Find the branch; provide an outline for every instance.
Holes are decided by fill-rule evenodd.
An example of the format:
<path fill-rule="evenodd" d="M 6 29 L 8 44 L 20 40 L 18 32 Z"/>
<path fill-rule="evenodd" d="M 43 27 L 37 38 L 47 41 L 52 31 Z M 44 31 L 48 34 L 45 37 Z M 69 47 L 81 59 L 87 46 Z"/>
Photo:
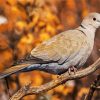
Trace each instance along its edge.
<path fill-rule="evenodd" d="M 98 75 L 96 80 L 95 80 L 91 86 L 87 95 L 86 94 L 85 100 L 92 100 L 93 95 L 95 91 L 95 90 L 99 90 L 100 88 L 99 84 L 100 86 L 100 75 Z"/>
<path fill-rule="evenodd" d="M 100 68 L 100 57 L 95 63 L 86 68 L 82 70 L 78 71 L 74 74 L 69 75 L 68 72 L 65 73 L 59 76 L 58 78 L 47 83 L 38 87 L 33 87 L 29 84 L 23 87 L 14 94 L 9 100 L 19 100 L 23 97 L 27 95 L 33 94 L 37 94 L 45 92 L 54 88 L 57 87 L 57 86 L 62 84 L 69 80 L 72 80 L 81 78 L 89 75 L 90 74 L 91 74 L 95 71 Z"/>
<path fill-rule="evenodd" d="M 100 86 L 96 87 L 93 87 L 97 90 L 100 90 Z"/>

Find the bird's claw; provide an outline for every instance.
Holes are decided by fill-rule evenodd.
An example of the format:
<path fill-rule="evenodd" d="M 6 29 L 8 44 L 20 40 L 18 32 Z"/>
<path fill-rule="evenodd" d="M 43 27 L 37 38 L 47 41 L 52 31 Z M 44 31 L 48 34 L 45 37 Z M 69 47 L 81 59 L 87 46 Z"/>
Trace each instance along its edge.
<path fill-rule="evenodd" d="M 77 71 L 77 70 L 78 69 L 73 66 L 69 68 L 68 71 L 69 75 L 71 75 L 74 71 L 74 75 Z"/>

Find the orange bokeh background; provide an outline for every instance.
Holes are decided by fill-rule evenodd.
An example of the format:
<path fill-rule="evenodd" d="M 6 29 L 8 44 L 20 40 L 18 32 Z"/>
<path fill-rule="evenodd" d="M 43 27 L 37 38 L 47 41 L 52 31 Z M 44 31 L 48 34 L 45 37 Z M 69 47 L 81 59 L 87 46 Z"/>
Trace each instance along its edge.
<path fill-rule="evenodd" d="M 74 28 L 78 26 L 81 22 L 84 17 L 90 12 L 96 12 L 100 13 L 100 0 L 0 0 L 0 16 L 5 16 L 3 17 L 7 18 L 7 22 L 3 24 L 0 25 L 0 70 L 1 72 L 5 69 L 12 66 L 11 65 L 17 60 L 23 58 L 28 54 L 29 54 L 32 49 L 39 44 L 44 41 L 47 40 L 57 34 L 68 29 Z M 82 100 L 82 99 L 87 92 L 88 94 L 88 90 L 91 83 L 95 78 L 98 72 L 96 72 L 90 76 L 77 80 L 70 81 L 63 85 L 61 85 L 47 92 L 42 95 L 33 95 L 24 97 L 24 100 L 41 100 L 41 98 L 44 100 Z M 16 75 L 12 75 L 12 76 L 8 78 L 8 80 L 10 88 L 10 93 L 12 94 L 16 92 L 19 88 L 30 82 L 32 82 L 33 87 L 34 86 L 38 86 L 47 82 L 48 82 L 53 79 L 57 78 L 57 76 L 42 72 L 38 71 L 31 71 L 33 72 L 21 73 Z M 100 55 L 100 34 L 98 34 L 100 30 L 98 30 L 96 36 L 94 49 L 91 56 L 88 60 L 85 66 L 87 66 L 93 63 Z M 8 96 L 5 80 L 1 79 L 3 80 L 0 80 L 0 96 L 1 94 L 0 100 L 7 100 Z M 98 93 L 97 91 L 94 95 L 93 100 L 97 100 L 95 98 L 100 98 L 100 96 L 98 97 Z M 50 99 L 45 99 L 48 98 Z"/>

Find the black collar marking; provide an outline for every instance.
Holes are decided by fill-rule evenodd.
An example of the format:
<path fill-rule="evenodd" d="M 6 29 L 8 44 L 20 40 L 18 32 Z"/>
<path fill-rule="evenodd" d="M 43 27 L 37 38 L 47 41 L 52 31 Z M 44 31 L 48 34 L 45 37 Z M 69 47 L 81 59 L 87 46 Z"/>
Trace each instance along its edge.
<path fill-rule="evenodd" d="M 81 31 L 86 37 L 86 34 L 84 33 L 85 32 L 79 29 L 76 30 Z"/>
<path fill-rule="evenodd" d="M 81 24 L 80 26 L 85 29 L 87 29 Z"/>

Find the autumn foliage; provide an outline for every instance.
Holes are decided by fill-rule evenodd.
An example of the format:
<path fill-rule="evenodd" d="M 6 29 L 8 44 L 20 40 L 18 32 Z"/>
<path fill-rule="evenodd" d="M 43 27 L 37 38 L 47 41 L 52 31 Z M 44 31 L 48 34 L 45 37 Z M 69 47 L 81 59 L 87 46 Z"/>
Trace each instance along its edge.
<path fill-rule="evenodd" d="M 21 58 L 24 58 L 34 47 L 40 43 L 65 30 L 78 26 L 83 18 L 85 16 L 90 12 L 100 12 L 100 1 L 98 0 L 0 0 L 0 16 L 4 16 L 7 20 L 7 22 L 3 24 L 0 24 L 0 71 L 2 71 L 8 67 L 9 67 L 17 60 Z M 87 78 L 84 78 L 80 80 L 70 81 L 63 85 L 61 85 L 46 93 L 45 94 L 37 95 L 26 96 L 23 100 L 39 100 L 42 98 L 44 100 L 49 97 L 49 100 L 81 100 L 88 91 L 90 83 L 93 79 L 91 78 L 90 77 L 95 77 L 95 74 Z M 34 72 L 23 73 L 15 75 L 13 75 L 7 79 L 9 83 L 10 89 L 10 93 L 12 94 L 22 86 L 32 81 L 32 85 L 37 86 L 38 86 L 51 80 L 56 78 L 57 76 L 42 72 L 38 71 L 32 71 Z M 100 36 L 98 33 L 97 36 L 93 53 L 92 52 L 91 58 L 87 63 L 86 65 L 90 64 L 98 58 L 100 54 L 99 50 L 100 46 Z M 5 98 L 9 98 L 6 96 L 8 95 L 6 85 L 4 80 L 0 80 L 0 96 L 1 94 L 0 100 L 8 100 Z M 96 100 L 95 98 L 99 98 L 97 94 L 99 92 L 95 93 L 94 98 L 94 100 Z"/>

